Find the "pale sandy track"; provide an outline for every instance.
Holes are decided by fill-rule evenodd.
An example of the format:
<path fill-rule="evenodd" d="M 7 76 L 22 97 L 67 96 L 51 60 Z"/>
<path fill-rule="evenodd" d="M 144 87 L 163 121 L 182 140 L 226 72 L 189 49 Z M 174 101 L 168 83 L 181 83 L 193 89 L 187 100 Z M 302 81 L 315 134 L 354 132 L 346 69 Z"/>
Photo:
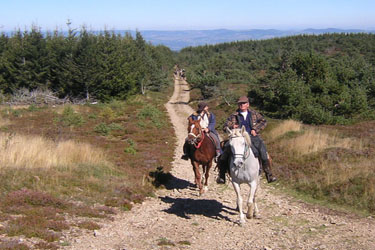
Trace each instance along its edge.
<path fill-rule="evenodd" d="M 91 232 L 83 232 L 77 237 L 68 238 L 71 244 L 65 249 L 375 249 L 375 223 L 373 218 L 363 218 L 345 215 L 314 206 L 309 206 L 284 195 L 278 195 L 273 191 L 274 187 L 262 182 L 258 197 L 258 202 L 262 219 L 247 221 L 246 225 L 241 227 L 236 224 L 238 217 L 235 207 L 235 194 L 231 185 L 217 185 L 214 181 L 217 175 L 212 168 L 209 191 L 199 198 L 197 190 L 193 186 L 193 171 L 190 163 L 179 159 L 182 153 L 182 147 L 186 133 L 186 118 L 193 110 L 186 104 L 189 100 L 189 88 L 186 82 L 176 80 L 174 94 L 166 105 L 176 132 L 177 142 L 172 172 L 174 177 L 166 189 L 158 192 L 156 198 L 149 198 L 141 204 L 136 205 L 130 212 L 119 213 L 113 222 L 103 222 L 102 227 L 95 235 Z M 169 240 L 173 245 L 158 244 Z M 247 186 L 242 188 L 247 191 Z"/>

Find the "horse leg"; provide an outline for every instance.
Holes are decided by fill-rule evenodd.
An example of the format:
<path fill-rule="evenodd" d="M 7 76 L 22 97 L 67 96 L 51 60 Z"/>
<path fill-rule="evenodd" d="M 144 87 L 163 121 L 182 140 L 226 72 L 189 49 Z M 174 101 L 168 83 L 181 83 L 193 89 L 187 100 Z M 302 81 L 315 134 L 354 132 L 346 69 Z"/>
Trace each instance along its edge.
<path fill-rule="evenodd" d="M 262 218 L 259 216 L 259 212 L 256 200 L 257 200 L 257 193 L 259 186 L 259 178 L 257 179 L 256 190 L 254 196 L 254 215 L 253 213 L 254 218 L 258 219 Z"/>
<path fill-rule="evenodd" d="M 197 162 L 193 162 L 193 169 L 195 176 L 195 183 L 199 189 L 201 194 L 202 187 L 201 178 L 201 176 L 199 168 L 199 164 Z"/>
<path fill-rule="evenodd" d="M 201 174 L 199 170 L 199 164 L 197 162 L 193 162 L 193 168 L 195 180 L 195 184 L 197 185 L 197 188 L 201 189 L 202 184 L 201 181 Z"/>
<path fill-rule="evenodd" d="M 257 207 L 255 203 L 255 199 L 257 187 L 257 182 L 258 181 L 254 180 L 249 183 L 250 189 L 249 196 L 248 194 L 248 199 L 247 203 L 248 209 L 246 216 L 249 219 L 253 218 L 254 214 L 255 216 L 255 212 L 257 209 Z"/>
<path fill-rule="evenodd" d="M 206 168 L 207 170 L 206 165 L 202 165 L 202 171 L 203 169 L 201 180 L 202 185 L 205 185 L 205 178 Z"/>
<path fill-rule="evenodd" d="M 242 226 L 245 222 L 245 215 L 243 213 L 242 202 L 242 198 L 240 190 L 240 184 L 232 181 L 233 186 L 237 196 L 237 205 L 239 213 L 239 224 Z"/>
<path fill-rule="evenodd" d="M 203 185 L 208 186 L 209 172 L 210 169 L 212 165 L 212 160 L 211 163 L 210 161 L 206 167 L 205 176 L 205 184 Z"/>
<path fill-rule="evenodd" d="M 210 164 L 206 165 L 203 166 L 204 172 L 204 177 L 202 181 L 204 192 L 208 191 L 208 182 L 209 176 Z"/>

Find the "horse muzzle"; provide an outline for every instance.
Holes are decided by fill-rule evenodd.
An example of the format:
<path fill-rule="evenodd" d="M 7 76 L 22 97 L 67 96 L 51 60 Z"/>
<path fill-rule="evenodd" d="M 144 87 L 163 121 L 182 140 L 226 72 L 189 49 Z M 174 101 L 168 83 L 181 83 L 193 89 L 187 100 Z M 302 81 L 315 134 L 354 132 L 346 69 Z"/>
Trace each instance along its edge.
<path fill-rule="evenodd" d="M 242 158 L 236 158 L 233 163 L 236 168 L 240 168 L 244 166 L 244 162 Z"/>

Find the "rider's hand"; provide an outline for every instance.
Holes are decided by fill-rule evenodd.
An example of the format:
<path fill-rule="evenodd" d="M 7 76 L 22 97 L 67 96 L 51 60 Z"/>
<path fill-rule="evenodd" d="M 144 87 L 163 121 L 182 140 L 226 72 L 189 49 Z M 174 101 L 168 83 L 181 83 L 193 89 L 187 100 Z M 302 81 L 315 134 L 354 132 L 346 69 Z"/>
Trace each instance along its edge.
<path fill-rule="evenodd" d="M 233 125 L 233 129 L 238 128 L 239 128 L 239 125 L 235 124 Z"/>

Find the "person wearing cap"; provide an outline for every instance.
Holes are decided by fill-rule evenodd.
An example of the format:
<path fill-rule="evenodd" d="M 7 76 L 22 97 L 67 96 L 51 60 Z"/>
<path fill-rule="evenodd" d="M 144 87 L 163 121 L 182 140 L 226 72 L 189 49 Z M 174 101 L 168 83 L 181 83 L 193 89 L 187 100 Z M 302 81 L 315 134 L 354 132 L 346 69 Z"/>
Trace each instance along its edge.
<path fill-rule="evenodd" d="M 256 157 L 260 157 L 262 163 L 261 166 L 265 173 L 268 183 L 273 182 L 277 180 L 271 172 L 269 155 L 268 155 L 266 147 L 263 141 L 259 135 L 260 131 L 266 128 L 267 122 L 263 116 L 255 110 L 249 109 L 249 100 L 247 96 L 243 96 L 239 98 L 238 103 L 238 108 L 235 113 L 230 116 L 225 123 L 223 128 L 225 132 L 227 128 L 231 129 L 245 127 L 251 138 L 252 143 L 251 147 Z M 219 177 L 216 181 L 220 184 L 225 183 L 225 174 L 229 169 L 228 156 L 232 153 L 227 142 L 224 148 L 223 153 L 218 163 L 219 173 Z"/>
<path fill-rule="evenodd" d="M 216 123 L 216 119 L 214 114 L 211 112 L 209 112 L 209 108 L 207 103 L 205 102 L 199 102 L 197 111 L 192 114 L 187 118 L 192 117 L 193 120 L 199 120 L 200 118 L 200 125 L 203 131 L 208 134 L 214 140 L 216 149 L 216 154 L 215 161 L 216 163 L 218 159 L 222 152 L 222 150 L 220 144 L 220 140 L 217 132 L 215 128 Z M 189 158 L 189 147 L 187 141 L 186 139 L 183 148 L 184 153 L 181 158 L 181 159 L 188 160 Z"/>

